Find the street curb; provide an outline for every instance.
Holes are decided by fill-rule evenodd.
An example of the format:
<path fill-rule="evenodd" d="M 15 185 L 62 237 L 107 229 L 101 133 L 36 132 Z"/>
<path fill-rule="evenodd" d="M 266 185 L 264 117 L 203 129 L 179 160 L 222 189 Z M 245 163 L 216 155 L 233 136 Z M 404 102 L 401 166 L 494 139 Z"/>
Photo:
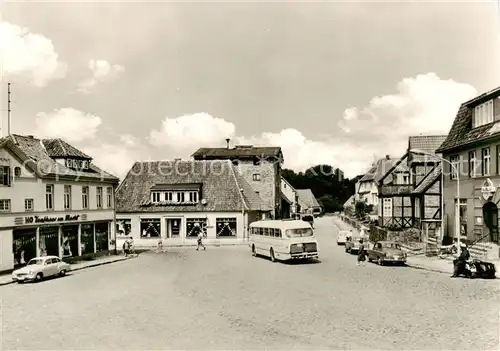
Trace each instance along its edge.
<path fill-rule="evenodd" d="M 75 268 L 70 270 L 70 272 L 73 272 L 89 268 L 105 265 L 119 262 L 130 259 L 134 258 L 136 257 L 131 257 L 125 258 L 126 257 L 112 261 L 101 262 L 97 262 L 94 264 L 89 265 L 87 266 Z M 3 286 L 16 283 L 16 282 L 11 280 L 11 281 L 4 282 L 0 282 L 0 286 Z"/>
<path fill-rule="evenodd" d="M 407 262 L 406 266 L 415 269 L 424 270 L 432 272 L 440 273 L 445 274 L 452 274 L 452 272 L 442 270 L 434 268 L 429 268 L 429 267 L 412 264 L 408 264 Z"/>

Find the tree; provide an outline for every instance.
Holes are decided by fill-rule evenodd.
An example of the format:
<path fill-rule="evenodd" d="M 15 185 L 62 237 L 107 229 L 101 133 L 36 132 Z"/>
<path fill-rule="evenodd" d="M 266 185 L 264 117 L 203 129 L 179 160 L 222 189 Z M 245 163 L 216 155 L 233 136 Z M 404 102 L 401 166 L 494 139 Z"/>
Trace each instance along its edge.
<path fill-rule="evenodd" d="M 355 215 L 360 219 L 364 219 L 366 215 L 368 207 L 364 202 L 360 201 L 355 203 Z"/>

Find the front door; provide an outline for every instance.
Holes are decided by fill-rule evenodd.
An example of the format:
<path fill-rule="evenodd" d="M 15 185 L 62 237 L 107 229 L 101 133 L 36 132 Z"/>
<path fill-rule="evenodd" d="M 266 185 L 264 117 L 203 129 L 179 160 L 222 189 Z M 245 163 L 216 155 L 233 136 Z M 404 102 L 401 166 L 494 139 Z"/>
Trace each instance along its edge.
<path fill-rule="evenodd" d="M 487 202 L 483 207 L 483 218 L 484 224 L 487 228 L 489 232 L 489 241 L 496 243 L 499 241 L 498 228 L 498 210 L 497 205 L 491 202 Z"/>
<path fill-rule="evenodd" d="M 181 239 L 181 231 L 182 219 L 180 218 L 167 218 L 166 221 L 166 239 L 170 239 L 179 240 Z"/>

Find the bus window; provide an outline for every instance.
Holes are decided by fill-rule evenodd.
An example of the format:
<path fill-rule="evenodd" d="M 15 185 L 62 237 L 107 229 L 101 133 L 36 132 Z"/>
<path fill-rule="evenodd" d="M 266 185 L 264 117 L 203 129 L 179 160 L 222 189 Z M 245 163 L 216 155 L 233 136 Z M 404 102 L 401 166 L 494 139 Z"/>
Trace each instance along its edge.
<path fill-rule="evenodd" d="M 268 236 L 269 235 L 268 232 L 268 228 L 262 228 L 263 234 L 264 236 Z"/>
<path fill-rule="evenodd" d="M 281 229 L 276 229 L 276 233 L 275 236 L 281 238 L 282 236 L 282 234 Z"/>
<path fill-rule="evenodd" d="M 308 237 L 313 236 L 313 230 L 310 228 L 298 228 L 294 229 L 287 229 L 285 233 L 287 237 L 291 238 L 300 237 Z"/>
<path fill-rule="evenodd" d="M 261 236 L 263 235 L 263 228 L 257 228 L 258 230 L 258 235 Z"/>

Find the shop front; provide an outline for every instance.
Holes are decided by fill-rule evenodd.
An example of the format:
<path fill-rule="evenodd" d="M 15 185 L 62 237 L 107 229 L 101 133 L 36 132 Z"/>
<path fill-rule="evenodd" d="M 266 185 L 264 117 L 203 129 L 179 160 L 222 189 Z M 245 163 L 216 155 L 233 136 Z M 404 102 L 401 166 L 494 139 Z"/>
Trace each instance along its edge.
<path fill-rule="evenodd" d="M 23 228 L 19 229 L 13 229 L 13 245 L 14 267 L 15 268 L 23 266 L 31 259 L 37 256 L 37 232 L 36 228 Z"/>

